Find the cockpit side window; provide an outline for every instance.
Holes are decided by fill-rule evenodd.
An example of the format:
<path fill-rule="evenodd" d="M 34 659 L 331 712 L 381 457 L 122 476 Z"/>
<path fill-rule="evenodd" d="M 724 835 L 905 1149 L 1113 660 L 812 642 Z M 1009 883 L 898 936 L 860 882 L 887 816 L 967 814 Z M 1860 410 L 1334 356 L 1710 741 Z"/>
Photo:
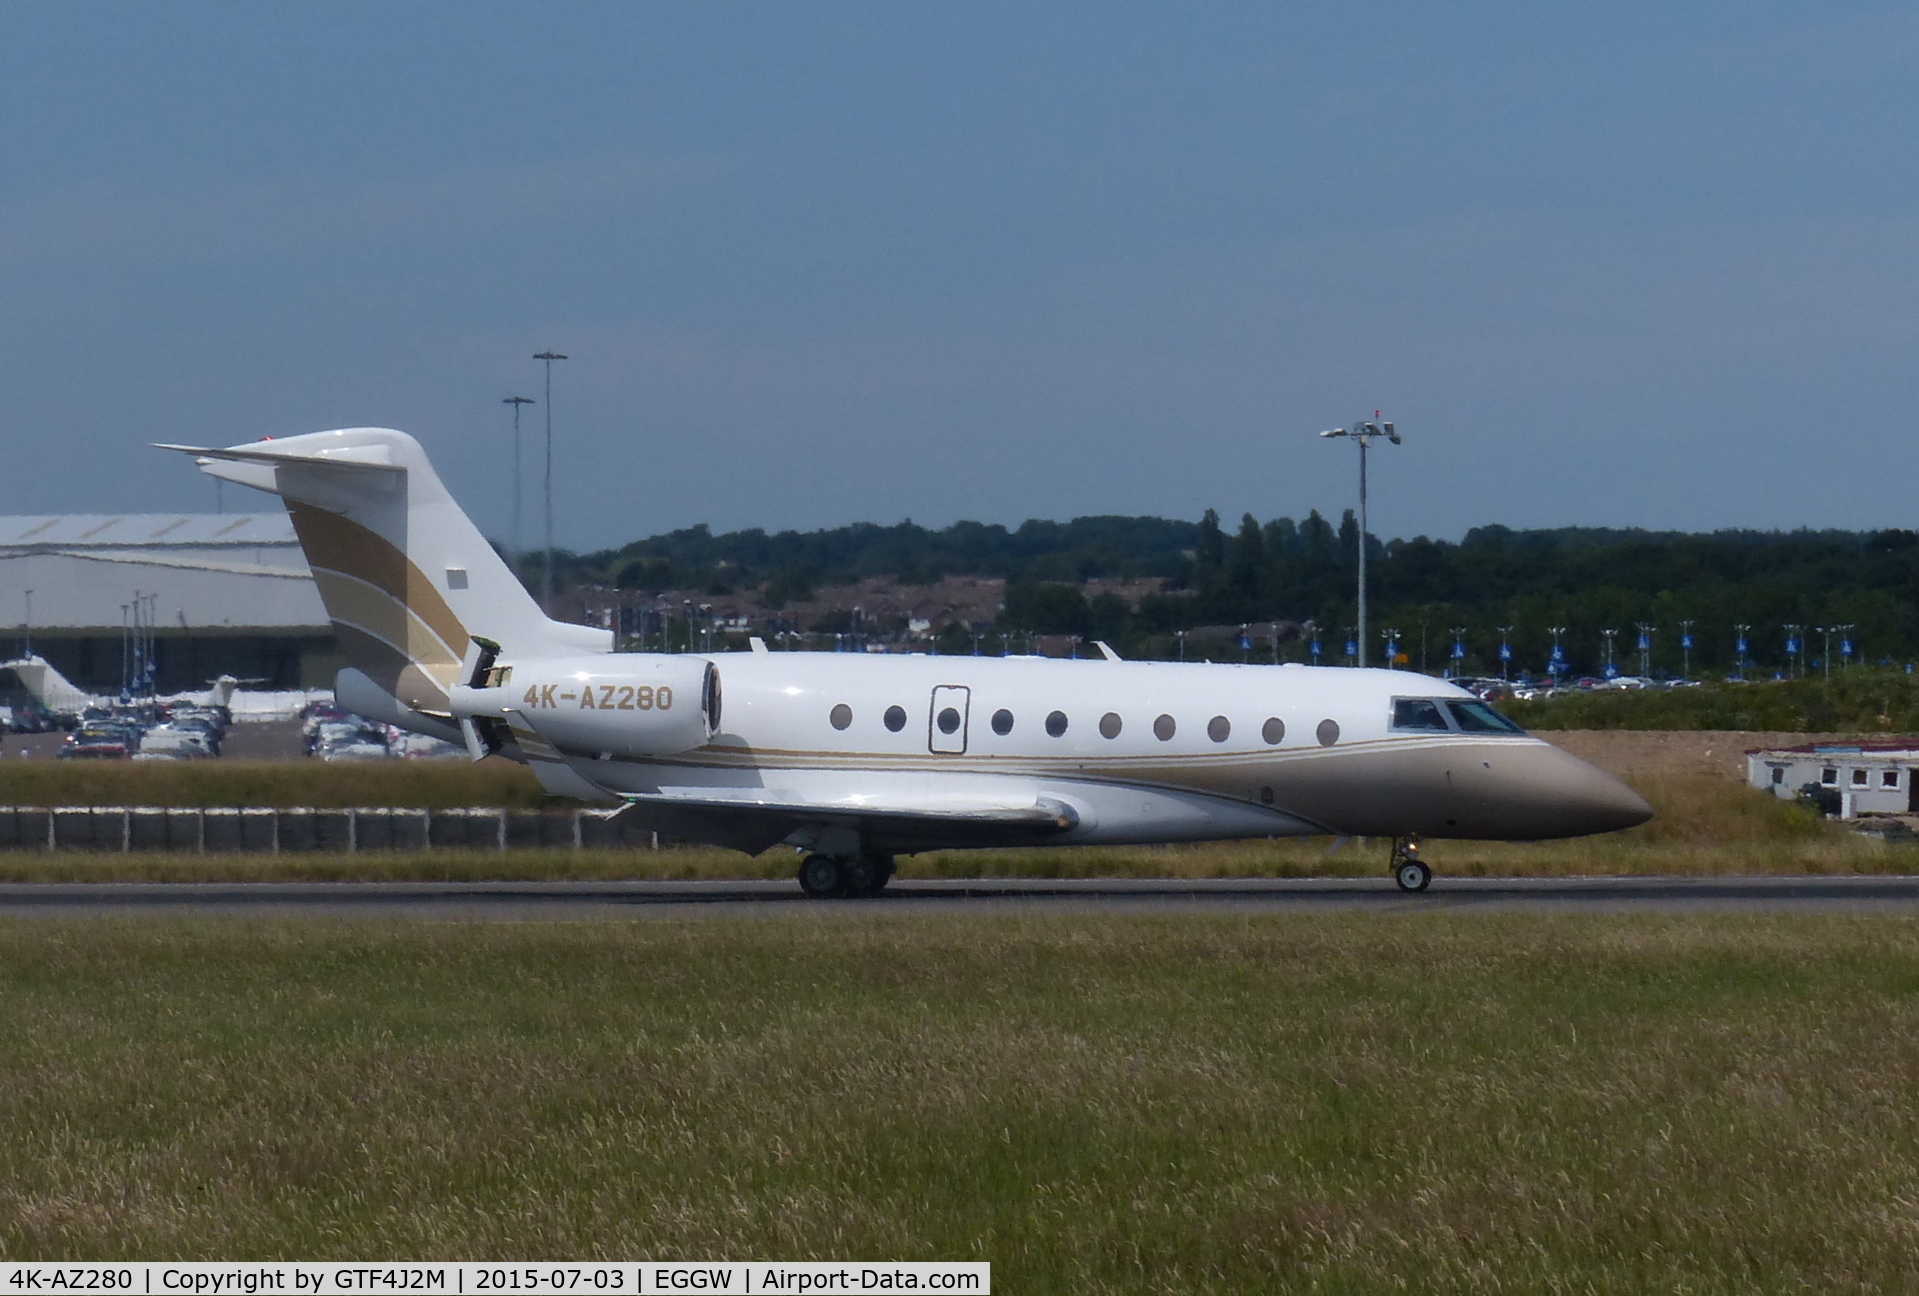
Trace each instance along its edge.
<path fill-rule="evenodd" d="M 1413 698 L 1399 698 L 1393 700 L 1392 728 L 1396 730 L 1411 731 L 1449 732 L 1449 725 L 1437 702 L 1431 699 Z"/>
<path fill-rule="evenodd" d="M 1523 734 L 1525 731 L 1484 702 L 1476 701 L 1449 701 L 1445 704 L 1450 710 L 1460 730 L 1469 733 Z"/>

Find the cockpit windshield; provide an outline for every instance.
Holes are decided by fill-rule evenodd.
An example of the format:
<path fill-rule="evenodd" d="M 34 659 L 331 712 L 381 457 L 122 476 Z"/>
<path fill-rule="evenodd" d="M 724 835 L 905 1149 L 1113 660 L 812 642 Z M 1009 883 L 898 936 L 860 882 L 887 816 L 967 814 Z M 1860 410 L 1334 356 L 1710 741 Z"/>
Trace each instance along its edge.
<path fill-rule="evenodd" d="M 1523 734 L 1525 731 L 1484 702 L 1450 700 L 1445 704 L 1450 710 L 1459 729 L 1466 733 Z"/>
<path fill-rule="evenodd" d="M 1431 699 L 1413 698 L 1398 698 L 1393 700 L 1392 727 L 1397 730 L 1449 732 L 1449 726 L 1437 702 Z"/>

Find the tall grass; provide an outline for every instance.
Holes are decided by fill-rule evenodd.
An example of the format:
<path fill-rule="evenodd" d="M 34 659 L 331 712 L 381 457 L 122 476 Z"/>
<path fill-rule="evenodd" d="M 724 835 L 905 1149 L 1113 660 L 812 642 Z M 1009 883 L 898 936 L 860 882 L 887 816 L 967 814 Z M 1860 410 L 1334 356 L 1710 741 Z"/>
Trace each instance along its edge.
<path fill-rule="evenodd" d="M 0 1254 L 6 1258 L 763 1257 L 988 1259 L 1002 1290 L 1039 1293 L 1909 1291 L 1919 1287 L 1919 923 L 1862 918 L 1346 917 L 852 920 L 813 912 L 776 921 L 538 924 L 15 921 L 0 927 Z"/>
<path fill-rule="evenodd" d="M 1829 680 L 1817 675 L 1803 680 L 1713 684 L 1675 690 L 1608 690 L 1529 701 L 1513 700 L 1501 703 L 1501 709 L 1528 729 L 1734 730 L 1747 731 L 1886 733 L 1919 734 L 1919 677 L 1892 669 L 1856 668 L 1837 673 Z"/>

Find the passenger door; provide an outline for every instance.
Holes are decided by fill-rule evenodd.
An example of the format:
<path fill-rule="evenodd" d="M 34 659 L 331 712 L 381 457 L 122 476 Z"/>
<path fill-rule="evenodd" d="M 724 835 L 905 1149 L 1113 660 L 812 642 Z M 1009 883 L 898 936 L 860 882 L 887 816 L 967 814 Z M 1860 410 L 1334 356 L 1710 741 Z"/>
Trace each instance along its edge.
<path fill-rule="evenodd" d="M 964 754 L 967 746 L 967 733 L 970 705 L 970 688 L 963 686 L 935 686 L 932 692 L 929 720 L 929 748 L 933 753 Z"/>

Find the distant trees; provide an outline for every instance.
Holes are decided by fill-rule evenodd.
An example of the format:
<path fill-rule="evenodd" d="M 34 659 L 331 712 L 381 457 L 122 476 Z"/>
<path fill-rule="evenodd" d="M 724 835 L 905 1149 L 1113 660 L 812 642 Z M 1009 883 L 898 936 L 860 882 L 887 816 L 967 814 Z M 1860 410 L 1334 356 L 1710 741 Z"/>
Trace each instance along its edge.
<path fill-rule="evenodd" d="M 1368 538 L 1374 626 L 1400 628 L 1415 659 L 1422 634 L 1435 670 L 1446 658 L 1429 650 L 1453 626 L 1467 626 L 1466 670 L 1496 673 L 1500 626 L 1512 626 L 1513 668 L 1542 669 L 1556 625 L 1574 671 L 1598 669 L 1605 628 L 1617 629 L 1621 670 L 1637 670 L 1636 622 L 1654 625 L 1653 666 L 1678 670 L 1680 620 L 1693 621 L 1693 671 L 1723 671 L 1734 665 L 1734 624 L 1748 623 L 1749 656 L 1763 675 L 1786 667 L 1783 625 L 1807 626 L 1808 651 L 1792 665 L 1814 669 L 1826 646 L 1814 627 L 1852 626 L 1832 639 L 1835 659 L 1842 637 L 1855 646 L 1854 662 L 1919 657 L 1919 534 L 1909 530 L 1679 533 L 1577 528 L 1524 531 L 1488 524 L 1458 540 Z M 1008 580 L 1002 626 L 1010 630 L 1105 639 L 1131 654 L 1173 655 L 1176 630 L 1278 621 L 1318 623 L 1334 661 L 1352 617 L 1359 535 L 1350 510 L 1332 522 L 1313 511 L 1303 519 L 1242 517 L 1230 534 L 1212 509 L 1197 522 L 1105 516 L 1006 527 L 965 521 L 942 529 L 864 524 L 807 533 L 750 530 L 717 535 L 700 525 L 596 554 L 556 556 L 561 579 L 634 591 L 758 589 L 773 608 L 807 600 L 818 587 L 878 576 L 922 584 L 950 575 L 996 576 Z M 1109 592 L 1089 594 L 1085 581 L 1162 577 L 1168 590 L 1133 607 Z M 1298 660 L 1306 648 L 1296 642 L 1282 652 Z"/>

